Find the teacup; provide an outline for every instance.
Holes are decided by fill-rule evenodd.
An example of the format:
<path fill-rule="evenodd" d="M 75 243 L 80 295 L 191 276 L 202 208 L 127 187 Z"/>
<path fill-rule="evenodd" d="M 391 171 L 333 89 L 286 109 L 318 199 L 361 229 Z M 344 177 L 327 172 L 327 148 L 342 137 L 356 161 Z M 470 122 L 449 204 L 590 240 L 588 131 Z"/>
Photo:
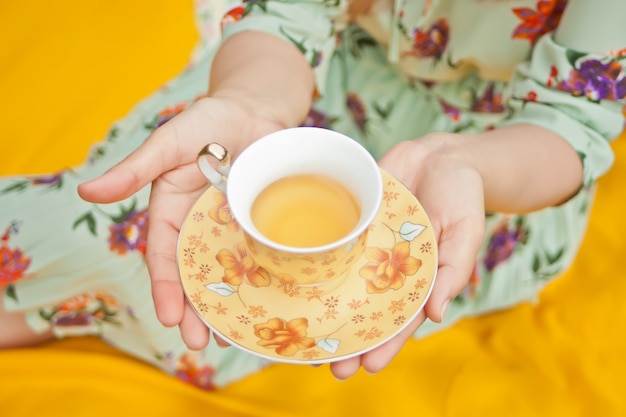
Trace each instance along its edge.
<path fill-rule="evenodd" d="M 231 165 L 231 159 L 227 149 L 215 142 L 205 146 L 198 155 L 198 167 L 215 188 L 225 193 L 232 216 L 241 228 L 249 256 L 261 267 L 286 283 L 304 286 L 321 285 L 345 276 L 364 251 L 369 227 L 379 209 L 383 195 L 382 176 L 374 158 L 356 141 L 342 134 L 327 129 L 308 127 L 296 127 L 275 132 L 257 140 L 242 152 Z M 212 167 L 217 159 L 217 168 Z"/>

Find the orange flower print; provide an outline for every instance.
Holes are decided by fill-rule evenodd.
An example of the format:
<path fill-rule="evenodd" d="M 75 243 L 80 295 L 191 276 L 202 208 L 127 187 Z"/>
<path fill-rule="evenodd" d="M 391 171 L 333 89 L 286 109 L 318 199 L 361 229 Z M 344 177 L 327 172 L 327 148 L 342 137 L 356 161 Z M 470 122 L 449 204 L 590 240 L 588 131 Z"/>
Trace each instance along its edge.
<path fill-rule="evenodd" d="M 274 349 L 277 354 L 284 356 L 292 356 L 300 350 L 306 349 L 315 346 L 315 342 L 313 339 L 306 337 L 308 324 L 307 318 L 299 318 L 288 321 L 278 318 L 273 318 L 265 323 L 254 325 L 255 335 L 260 339 L 257 344 L 267 348 Z"/>
<path fill-rule="evenodd" d="M 219 192 L 214 192 L 214 199 L 216 203 L 209 211 L 209 217 L 217 223 L 226 226 L 227 230 L 233 232 L 237 231 L 240 227 L 232 215 L 230 208 L 227 203 L 226 197 L 223 193 Z"/>
<path fill-rule="evenodd" d="M 422 261 L 411 256 L 410 255 L 409 241 L 402 241 L 390 249 L 370 248 L 366 248 L 365 253 L 369 263 L 362 267 L 359 272 L 360 276 L 366 280 L 367 290 L 368 293 L 383 293 L 391 289 L 400 289 L 404 284 L 406 276 L 415 274 L 421 266 Z"/>
<path fill-rule="evenodd" d="M 515 29 L 512 35 L 512 39 L 527 39 L 533 46 L 541 36 L 555 29 L 558 25 L 566 5 L 567 0 L 538 0 L 536 6 L 536 10 L 527 7 L 513 8 L 512 11 L 522 22 Z"/>
<path fill-rule="evenodd" d="M 83 327 L 88 328 L 94 326 L 99 326 L 104 323 L 119 324 L 118 315 L 120 311 L 120 306 L 118 300 L 110 294 L 101 291 L 94 294 L 83 293 L 68 299 L 49 309 L 43 309 L 39 311 L 40 316 L 44 319 L 48 321 L 56 327 Z M 127 310 L 128 314 L 132 315 L 131 311 Z"/>
<path fill-rule="evenodd" d="M 82 294 L 75 297 L 66 300 L 58 306 L 58 311 L 64 313 L 72 312 L 76 312 L 87 308 L 87 307 L 92 300 L 91 296 L 87 294 Z"/>
<path fill-rule="evenodd" d="M 247 253 L 244 242 L 240 242 L 236 247 L 236 254 L 226 249 L 221 249 L 215 258 L 224 269 L 223 281 L 233 286 L 239 286 L 245 278 L 252 285 L 256 287 L 262 287 L 270 285 L 271 276 L 266 270 L 258 266 L 255 262 Z"/>
<path fill-rule="evenodd" d="M 23 277 L 26 271 L 30 267 L 31 258 L 26 256 L 19 248 L 12 249 L 8 247 L 8 242 L 11 232 L 17 233 L 17 226 L 11 224 L 0 239 L 0 287 L 7 285 L 18 280 Z"/>
<path fill-rule="evenodd" d="M 160 111 L 156 116 L 152 122 L 146 125 L 146 128 L 151 129 L 155 129 L 161 126 L 169 121 L 184 110 L 188 105 L 187 103 L 179 103 L 166 108 Z"/>
<path fill-rule="evenodd" d="M 216 387 L 213 381 L 213 378 L 215 374 L 215 369 L 210 366 L 199 366 L 194 356 L 190 354 L 184 354 L 179 360 L 175 373 L 177 378 L 185 382 L 205 390 L 215 390 Z"/>

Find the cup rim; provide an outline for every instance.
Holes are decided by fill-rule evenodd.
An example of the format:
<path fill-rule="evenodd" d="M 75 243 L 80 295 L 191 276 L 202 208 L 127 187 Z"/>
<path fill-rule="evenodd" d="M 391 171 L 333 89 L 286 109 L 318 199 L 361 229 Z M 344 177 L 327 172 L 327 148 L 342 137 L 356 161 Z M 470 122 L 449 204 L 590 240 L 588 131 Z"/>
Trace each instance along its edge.
<path fill-rule="evenodd" d="M 237 175 L 237 162 L 244 157 L 269 140 L 279 140 L 278 138 L 290 135 L 296 130 L 300 132 L 306 131 L 311 133 L 300 140 L 311 140 L 313 135 L 323 134 L 327 140 L 332 135 L 334 140 L 342 140 L 346 146 L 350 146 L 355 152 L 359 152 L 359 156 L 368 160 L 372 167 L 376 167 L 375 184 L 368 184 L 368 193 L 371 192 L 373 204 L 370 210 L 363 217 L 363 212 L 356 226 L 347 234 L 341 238 L 323 245 L 307 247 L 290 246 L 276 242 L 268 238 L 259 231 L 252 222 L 248 213 L 242 214 L 237 207 L 230 206 L 234 218 L 242 228 L 243 232 L 263 245 L 277 251 L 298 255 L 320 253 L 333 250 L 356 241 L 370 226 L 380 209 L 383 195 L 383 181 L 382 174 L 373 156 L 357 141 L 341 133 L 329 129 L 314 127 L 294 127 L 273 132 L 258 139 L 245 149 L 233 163 L 229 176 Z M 229 188 L 227 182 L 227 201 L 233 201 L 229 193 Z M 335 179 L 341 182 L 339 178 Z"/>

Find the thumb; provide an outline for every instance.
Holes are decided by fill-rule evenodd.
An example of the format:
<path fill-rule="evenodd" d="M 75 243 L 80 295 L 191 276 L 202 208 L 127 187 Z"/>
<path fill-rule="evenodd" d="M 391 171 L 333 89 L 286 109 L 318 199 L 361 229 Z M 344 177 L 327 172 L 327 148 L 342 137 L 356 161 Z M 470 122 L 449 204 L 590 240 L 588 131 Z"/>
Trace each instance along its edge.
<path fill-rule="evenodd" d="M 461 222 L 452 230 L 448 230 L 442 234 L 439 244 L 439 263 L 436 280 L 431 294 L 425 306 L 425 311 L 431 320 L 438 323 L 443 320 L 449 304 L 467 285 L 474 267 L 484 231 L 484 222 L 467 220 Z"/>
<path fill-rule="evenodd" d="M 179 149 L 179 138 L 186 136 L 185 123 L 177 123 L 177 116 L 154 131 L 142 145 L 120 162 L 98 177 L 78 185 L 78 193 L 84 200 L 95 203 L 110 203 L 122 200 L 131 196 L 151 182 L 163 173 L 185 163 L 181 160 L 183 156 Z"/>

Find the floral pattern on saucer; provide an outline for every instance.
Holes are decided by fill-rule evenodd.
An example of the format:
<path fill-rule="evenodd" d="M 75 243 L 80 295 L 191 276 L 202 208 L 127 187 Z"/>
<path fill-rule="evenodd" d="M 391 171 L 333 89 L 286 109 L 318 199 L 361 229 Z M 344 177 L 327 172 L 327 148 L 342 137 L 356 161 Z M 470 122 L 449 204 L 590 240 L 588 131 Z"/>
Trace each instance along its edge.
<path fill-rule="evenodd" d="M 247 253 L 243 233 L 231 215 L 224 195 L 213 187 L 209 188 L 192 207 L 179 236 L 178 257 L 181 280 L 188 299 L 201 319 L 214 331 L 234 345 L 253 353 L 276 361 L 298 363 L 320 363 L 338 360 L 363 353 L 381 344 L 402 330 L 421 310 L 433 286 L 437 265 L 436 239 L 426 213 L 413 195 L 396 179 L 383 171 L 384 195 L 380 209 L 370 228 L 364 253 L 349 273 L 335 281 L 317 286 L 300 286 L 280 279 L 256 264 Z"/>

